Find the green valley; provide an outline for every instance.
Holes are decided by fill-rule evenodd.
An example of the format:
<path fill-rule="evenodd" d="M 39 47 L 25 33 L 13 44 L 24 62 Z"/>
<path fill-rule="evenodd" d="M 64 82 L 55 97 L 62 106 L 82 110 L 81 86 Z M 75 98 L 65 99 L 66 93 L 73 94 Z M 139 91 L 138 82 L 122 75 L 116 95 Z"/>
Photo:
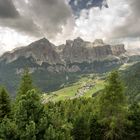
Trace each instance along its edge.
<path fill-rule="evenodd" d="M 104 81 L 102 77 L 104 76 L 100 76 L 97 74 L 92 74 L 88 75 L 84 75 L 80 77 L 82 78 L 76 82 L 69 85 L 65 85 L 67 86 L 59 90 L 53 92 L 47 93 L 46 92 L 43 96 L 44 100 L 49 101 L 57 101 L 61 100 L 72 99 L 81 97 L 85 97 L 87 98 L 91 97 L 99 91 L 103 89 L 104 87 Z"/>

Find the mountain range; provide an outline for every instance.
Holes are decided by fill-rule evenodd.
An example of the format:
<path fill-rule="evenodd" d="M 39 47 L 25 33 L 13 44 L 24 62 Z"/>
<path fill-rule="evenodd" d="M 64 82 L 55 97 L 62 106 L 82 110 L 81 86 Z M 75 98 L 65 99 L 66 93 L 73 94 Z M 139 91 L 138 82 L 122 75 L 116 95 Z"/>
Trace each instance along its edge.
<path fill-rule="evenodd" d="M 18 86 L 16 86 L 19 82 L 21 75 L 27 66 L 32 75 L 36 85 L 40 87 L 44 92 L 52 91 L 58 89 L 64 84 L 73 82 L 77 79 L 80 74 L 87 73 L 102 73 L 107 72 L 124 64 L 130 62 L 134 61 L 140 57 L 133 54 L 133 56 L 130 55 L 125 48 L 124 44 L 111 45 L 103 42 L 101 39 L 97 39 L 93 42 L 85 41 L 79 37 L 73 40 L 67 40 L 66 43 L 58 46 L 55 45 L 45 38 L 43 38 L 30 44 L 27 46 L 16 49 L 10 52 L 4 53 L 0 58 L 0 84 L 4 84 L 8 89 L 10 91 L 14 94 Z"/>

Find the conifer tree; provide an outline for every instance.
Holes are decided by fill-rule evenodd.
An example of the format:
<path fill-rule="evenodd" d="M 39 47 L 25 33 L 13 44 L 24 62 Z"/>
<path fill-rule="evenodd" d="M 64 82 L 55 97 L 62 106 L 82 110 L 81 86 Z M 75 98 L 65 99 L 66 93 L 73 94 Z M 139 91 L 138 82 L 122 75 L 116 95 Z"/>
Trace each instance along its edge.
<path fill-rule="evenodd" d="M 25 69 L 21 79 L 20 85 L 18 90 L 16 98 L 15 107 L 18 105 L 16 105 L 20 97 L 20 96 L 25 95 L 26 95 L 29 90 L 33 89 L 32 79 L 28 69 Z"/>
<path fill-rule="evenodd" d="M 14 119 L 5 117 L 0 124 L 0 139 L 5 140 L 18 140 L 17 137 L 17 126 L 13 120 Z"/>
<path fill-rule="evenodd" d="M 41 140 L 40 131 L 43 131 L 40 126 L 43 115 L 44 115 L 43 108 L 44 107 L 40 100 L 40 97 L 36 91 L 36 90 L 32 89 L 34 90 L 29 90 L 26 95 L 21 95 L 17 104 L 16 103 L 17 107 L 15 112 L 15 116 L 14 116 L 16 124 L 18 128 L 18 133 L 21 140 L 31 139 L 32 140 L 37 139 L 39 137 Z M 44 121 L 43 123 L 45 123 Z"/>
<path fill-rule="evenodd" d="M 134 102 L 134 104 L 133 102 L 129 109 L 130 111 L 129 117 L 128 117 L 131 123 L 131 125 L 129 125 L 126 131 L 127 131 L 127 139 L 129 140 L 133 140 L 131 139 L 136 140 L 138 140 L 140 137 L 140 106 L 138 102 Z"/>
<path fill-rule="evenodd" d="M 88 128 L 88 122 L 86 122 L 84 117 L 80 117 L 80 115 L 76 120 L 75 124 L 74 125 L 74 129 L 73 127 L 72 133 L 74 140 L 88 140 L 89 136 L 89 135 L 88 131 L 89 133 Z"/>
<path fill-rule="evenodd" d="M 18 93 L 20 95 L 25 95 L 29 90 L 33 89 L 32 79 L 28 69 L 25 69 L 23 75 L 21 79 L 21 81 Z"/>
<path fill-rule="evenodd" d="M 11 108 L 12 110 L 11 106 L 11 102 L 10 97 L 8 93 L 4 87 L 1 87 L 0 90 L 0 138 L 5 140 L 9 139 L 14 140 L 16 139 L 16 126 L 14 122 L 12 121 L 12 117 L 11 110 L 12 112 Z"/>
<path fill-rule="evenodd" d="M 9 94 L 7 92 L 4 87 L 1 87 L 0 90 L 0 123 L 4 118 L 5 117 L 9 117 L 11 112 L 11 106 Z"/>
<path fill-rule="evenodd" d="M 99 140 L 103 139 L 103 125 L 102 127 L 98 121 L 96 116 L 93 116 L 90 121 L 90 140 Z"/>
<path fill-rule="evenodd" d="M 47 140 L 55 140 L 58 136 L 58 135 L 52 125 L 51 124 L 47 130 L 46 128 L 46 131 L 44 135 L 44 139 Z"/>
<path fill-rule="evenodd" d="M 110 140 L 114 140 L 119 139 L 122 135 L 124 129 L 124 125 L 126 121 L 126 98 L 124 94 L 124 87 L 117 71 L 112 71 L 108 77 L 107 82 L 105 86 L 104 92 L 101 96 L 100 101 L 100 113 L 101 123 L 106 126 L 105 134 L 105 138 Z"/>

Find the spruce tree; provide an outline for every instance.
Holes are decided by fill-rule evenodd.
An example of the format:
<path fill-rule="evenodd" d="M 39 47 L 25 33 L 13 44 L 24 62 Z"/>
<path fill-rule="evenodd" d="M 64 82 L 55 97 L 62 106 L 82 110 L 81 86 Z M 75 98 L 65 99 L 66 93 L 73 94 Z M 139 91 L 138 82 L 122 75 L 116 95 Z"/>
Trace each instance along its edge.
<path fill-rule="evenodd" d="M 14 116 L 15 121 L 18 129 L 18 133 L 21 140 L 26 140 L 31 139 L 29 140 L 42 139 L 40 138 L 44 136 L 40 136 L 43 131 L 40 125 L 44 123 L 45 125 L 46 121 L 42 122 L 41 121 L 46 119 L 42 119 L 44 116 L 44 107 L 42 103 L 41 102 L 40 97 L 36 91 L 36 90 L 32 89 L 34 90 L 29 90 L 26 95 L 21 95 L 18 101 Z M 44 132 L 45 134 L 45 129 Z M 41 134 L 40 132 L 41 130 Z"/>
<path fill-rule="evenodd" d="M 80 117 L 80 115 L 76 120 L 75 124 L 74 125 L 74 129 L 73 127 L 72 133 L 74 140 L 88 140 L 89 138 L 89 132 L 88 123 L 84 117 Z"/>
<path fill-rule="evenodd" d="M 124 129 L 124 125 L 126 121 L 126 98 L 124 92 L 124 87 L 121 80 L 120 79 L 118 72 L 119 71 L 115 71 L 111 72 L 107 79 L 105 87 L 104 92 L 101 96 L 100 101 L 100 106 L 99 111 L 100 109 L 100 115 L 101 123 L 106 126 L 105 133 L 105 139 L 114 140 L 119 139 L 122 135 Z"/>
<path fill-rule="evenodd" d="M 17 103 L 20 97 L 20 96 L 25 95 L 26 95 L 29 90 L 33 89 L 32 79 L 28 69 L 25 69 L 21 79 L 20 85 L 18 90 L 16 98 L 15 106 L 16 108 L 16 103 Z"/>
<path fill-rule="evenodd" d="M 9 117 L 11 112 L 11 107 L 10 98 L 8 93 L 3 86 L 2 88 L 1 86 L 0 91 L 0 123 L 4 118 L 5 117 Z"/>
<path fill-rule="evenodd" d="M 93 116 L 90 121 L 90 140 L 99 140 L 103 139 L 103 126 L 101 126 L 101 125 L 98 121 L 97 116 Z"/>
<path fill-rule="evenodd" d="M 0 124 L 0 139 L 5 140 L 18 140 L 17 137 L 17 126 L 13 120 L 11 119 L 13 118 L 7 118 L 5 117 Z"/>
<path fill-rule="evenodd" d="M 55 126 L 51 125 L 49 125 L 48 130 L 47 128 L 44 136 L 44 140 L 72 140 L 72 136 L 71 138 L 70 133 L 69 131 L 68 133 L 63 130 L 59 129 L 59 131 L 57 127 L 56 129 Z"/>
<path fill-rule="evenodd" d="M 51 124 L 47 130 L 46 128 L 46 131 L 44 135 L 44 139 L 47 140 L 53 140 L 58 139 L 58 135 L 56 131 L 56 129 L 54 129 L 54 128 Z"/>
<path fill-rule="evenodd" d="M 16 126 L 12 120 L 11 105 L 10 97 L 8 93 L 4 87 L 1 87 L 0 90 L 0 138 L 5 140 L 9 139 L 14 140 L 16 139 Z"/>
<path fill-rule="evenodd" d="M 25 69 L 23 75 L 21 79 L 21 81 L 18 93 L 20 95 L 24 95 L 30 90 L 33 88 L 32 79 L 28 69 Z"/>
<path fill-rule="evenodd" d="M 135 103 L 132 103 L 129 109 L 129 117 L 128 117 L 131 123 L 131 126 L 130 124 L 126 130 L 127 132 L 127 139 L 129 140 L 133 140 L 131 139 L 136 140 L 138 140 L 140 137 L 140 106 L 138 102 L 133 102 Z"/>

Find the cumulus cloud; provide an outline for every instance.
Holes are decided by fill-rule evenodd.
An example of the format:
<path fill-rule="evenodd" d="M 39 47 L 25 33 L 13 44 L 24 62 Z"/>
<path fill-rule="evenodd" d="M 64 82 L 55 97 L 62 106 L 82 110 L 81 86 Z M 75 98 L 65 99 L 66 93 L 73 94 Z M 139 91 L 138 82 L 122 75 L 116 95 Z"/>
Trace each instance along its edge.
<path fill-rule="evenodd" d="M 103 8 L 101 11 L 99 8 L 93 7 L 88 10 L 86 9 L 82 10 L 80 14 L 80 17 L 75 21 L 76 23 L 75 29 L 73 34 L 76 36 L 81 36 L 81 37 L 86 39 L 87 40 L 92 41 L 96 38 L 102 38 L 107 39 L 112 37 L 115 32 L 112 31 L 118 26 L 123 24 L 128 14 L 129 8 L 128 4 L 127 4 L 126 0 L 108 0 L 108 2 L 109 8 Z"/>
<path fill-rule="evenodd" d="M 127 47 L 139 47 L 138 41 L 139 43 L 140 41 L 140 27 L 139 29 L 140 22 L 140 18 L 139 13 L 140 15 L 140 8 L 139 10 L 140 5 L 140 1 L 138 0 L 127 0 L 129 1 L 123 0 L 108 0 L 107 3 L 108 1 L 109 8 L 102 8 L 102 10 L 98 9 L 100 8 L 93 7 L 89 9 L 85 9 L 80 12 L 80 16 L 75 20 L 76 24 L 75 29 L 74 29 L 72 38 L 78 37 L 79 36 L 87 40 L 92 41 L 97 38 L 101 38 L 108 42 L 113 43 L 125 43 Z M 131 39 L 134 38 L 136 39 Z"/>
<path fill-rule="evenodd" d="M 20 10 L 14 5 L 13 0 L 1 0 L 0 3 L 0 26 L 5 28 L 6 27 L 10 29 L 14 29 L 15 31 L 30 35 L 37 36 L 41 35 L 40 34 L 38 30 L 38 28 L 36 24 L 34 22 L 31 17 L 26 17 L 28 16 L 22 15 L 20 14 Z"/>
<path fill-rule="evenodd" d="M 42 31 L 46 31 L 45 32 L 48 37 L 54 37 L 57 33 L 61 33 L 63 29 L 63 25 L 64 26 L 66 25 L 69 18 L 72 18 L 72 14 L 70 8 L 66 3 L 65 0 L 39 0 L 41 1 L 30 0 L 30 9 L 32 9 L 31 11 L 34 16 L 36 20 L 37 24 L 41 25 L 40 27 Z"/>
<path fill-rule="evenodd" d="M 2 27 L 6 27 L 10 29 L 12 29 L 18 32 L 22 33 L 26 35 L 35 36 L 37 37 L 41 35 L 41 34 L 38 29 L 37 25 L 29 18 L 20 16 L 19 18 L 13 19 L 5 18 L 7 19 L 0 19 L 0 26 Z"/>
<path fill-rule="evenodd" d="M 118 26 L 114 29 L 114 33 L 115 31 L 114 37 L 118 38 L 133 37 L 139 37 L 140 35 L 140 27 L 139 29 L 140 23 L 140 0 L 129 0 L 127 1 L 129 5 L 129 13 L 124 22 L 122 25 Z"/>
<path fill-rule="evenodd" d="M 19 32 L 24 33 L 28 35 L 37 36 L 43 36 L 45 35 L 50 38 L 56 36 L 57 33 L 61 33 L 63 29 L 63 25 L 64 27 L 66 25 L 69 18 L 72 18 L 72 15 L 70 7 L 68 5 L 65 0 L 29 0 L 31 1 L 25 0 L 1 0 L 0 3 L 0 26 L 7 27 L 11 28 Z"/>
<path fill-rule="evenodd" d="M 19 10 L 21 15 L 28 17 L 28 18 L 32 18 L 33 23 L 38 26 L 38 33 L 39 31 L 42 35 L 49 37 L 47 38 L 52 38 L 57 35 L 57 34 L 62 32 L 63 28 L 67 23 L 70 18 L 72 18 L 72 13 L 70 7 L 65 0 L 32 0 L 26 1 L 22 0 L 14 0 L 15 4 Z"/>
<path fill-rule="evenodd" d="M 34 41 L 37 39 L 35 38 L 30 36 L 26 36 L 17 32 L 14 30 L 7 28 L 0 27 L 0 56 L 3 52 L 8 51 L 10 51 L 17 47 L 25 46 L 29 44 L 30 42 L 31 44 L 31 40 Z"/>
<path fill-rule="evenodd" d="M 14 5 L 12 1 L 13 0 L 0 0 L 0 18 L 16 18 L 20 15 L 19 14 Z"/>

